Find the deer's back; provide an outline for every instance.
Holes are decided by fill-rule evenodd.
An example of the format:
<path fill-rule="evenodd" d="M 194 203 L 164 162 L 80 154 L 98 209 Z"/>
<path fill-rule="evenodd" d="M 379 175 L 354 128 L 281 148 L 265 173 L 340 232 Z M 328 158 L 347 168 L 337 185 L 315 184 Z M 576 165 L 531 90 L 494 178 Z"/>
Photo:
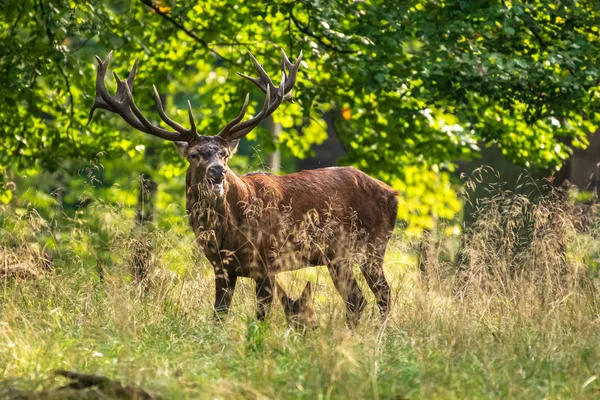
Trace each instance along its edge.
<path fill-rule="evenodd" d="M 280 176 L 264 173 L 255 173 L 240 177 L 250 187 L 250 195 L 260 199 L 265 199 L 264 203 L 268 203 L 274 196 L 279 203 L 279 208 L 288 212 L 291 219 L 296 223 L 305 219 L 307 214 L 316 212 L 323 221 L 330 217 L 336 218 L 343 222 L 353 221 L 361 229 L 372 235 L 389 235 L 393 229 L 396 220 L 398 203 L 397 198 L 397 192 L 384 183 L 369 176 L 353 167 L 334 167 L 311 170 L 307 170 L 296 173 Z"/>

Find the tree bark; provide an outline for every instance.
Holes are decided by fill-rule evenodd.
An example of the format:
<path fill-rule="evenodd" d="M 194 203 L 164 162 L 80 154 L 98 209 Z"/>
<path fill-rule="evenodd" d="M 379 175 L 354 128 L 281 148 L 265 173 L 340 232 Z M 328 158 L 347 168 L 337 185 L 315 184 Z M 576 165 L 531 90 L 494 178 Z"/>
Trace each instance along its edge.
<path fill-rule="evenodd" d="M 267 166 L 270 172 L 276 174 L 280 173 L 281 153 L 277 147 L 267 158 Z M 282 126 L 281 123 L 277 123 L 273 122 L 271 129 L 271 134 L 275 143 L 282 130 Z"/>
<path fill-rule="evenodd" d="M 155 199 L 157 191 L 157 185 L 148 174 L 142 174 L 139 181 L 138 196 L 135 219 L 136 224 L 134 237 L 133 252 L 133 274 L 137 282 L 145 282 L 152 267 L 153 262 L 152 255 L 152 238 L 150 234 L 153 228 L 152 223 L 154 218 L 155 206 Z"/>

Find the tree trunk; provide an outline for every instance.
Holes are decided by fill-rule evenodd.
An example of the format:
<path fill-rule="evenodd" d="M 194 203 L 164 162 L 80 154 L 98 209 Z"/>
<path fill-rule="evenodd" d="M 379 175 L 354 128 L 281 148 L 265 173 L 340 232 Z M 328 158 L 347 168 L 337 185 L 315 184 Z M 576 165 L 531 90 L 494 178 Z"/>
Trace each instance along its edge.
<path fill-rule="evenodd" d="M 281 154 L 278 148 L 267 157 L 267 167 L 271 173 L 277 174 L 280 172 Z M 280 134 L 282 130 L 282 125 L 279 123 L 272 122 L 271 132 L 274 142 L 276 141 Z"/>
<path fill-rule="evenodd" d="M 152 267 L 152 238 L 151 234 L 153 226 L 152 225 L 155 209 L 155 197 L 157 190 L 157 185 L 148 174 L 142 174 L 139 181 L 138 196 L 135 219 L 136 226 L 135 229 L 133 247 L 133 273 L 137 282 L 145 282 Z"/>

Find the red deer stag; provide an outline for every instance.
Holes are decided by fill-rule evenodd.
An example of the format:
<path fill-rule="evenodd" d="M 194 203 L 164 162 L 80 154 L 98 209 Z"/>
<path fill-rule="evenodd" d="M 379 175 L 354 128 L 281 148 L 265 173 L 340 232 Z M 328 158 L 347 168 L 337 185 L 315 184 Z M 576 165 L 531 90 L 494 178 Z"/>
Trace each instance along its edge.
<path fill-rule="evenodd" d="M 387 315 L 390 301 L 390 290 L 382 266 L 387 243 L 394 228 L 397 212 L 397 193 L 388 186 L 352 167 L 328 168 L 304 171 L 279 177 L 266 173 L 236 174 L 228 168 L 228 160 L 235 151 L 240 140 L 269 116 L 285 101 L 293 102 L 292 89 L 295 83 L 302 55 L 292 64 L 282 50 L 282 74 L 280 86 L 276 87 L 263 68 L 253 56 L 249 55 L 259 76 L 255 78 L 240 74 L 267 94 L 262 109 L 251 119 L 243 121 L 249 99 L 247 95 L 239 115 L 227 124 L 217 135 L 205 136 L 198 133 L 189 101 L 188 106 L 190 129 L 184 127 L 167 116 L 156 88 L 154 92 L 159 116 L 172 130 L 163 128 L 150 122 L 139 109 L 132 96 L 133 85 L 138 63 L 137 59 L 126 81 L 114 73 L 118 88 L 113 97 L 105 87 L 105 77 L 112 53 L 103 61 L 98 57 L 95 101 L 90 111 L 89 124 L 97 107 L 120 115 L 134 129 L 174 142 L 189 162 L 186 178 L 186 209 L 198 243 L 215 270 L 215 318 L 228 311 L 238 277 L 249 277 L 256 281 L 257 319 L 264 320 L 272 302 L 276 274 L 312 265 L 327 265 L 334 284 L 345 302 L 347 319 L 350 325 L 357 323 L 366 302 L 353 274 L 352 266 L 358 264 L 370 288 L 373 292 L 382 315 Z"/>

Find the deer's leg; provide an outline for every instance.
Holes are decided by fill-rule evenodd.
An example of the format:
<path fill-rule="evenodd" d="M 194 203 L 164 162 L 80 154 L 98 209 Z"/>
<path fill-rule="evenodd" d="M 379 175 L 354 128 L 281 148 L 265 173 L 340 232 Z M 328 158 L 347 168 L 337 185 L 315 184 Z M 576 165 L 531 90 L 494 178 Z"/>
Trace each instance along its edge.
<path fill-rule="evenodd" d="M 274 287 L 274 283 L 275 277 L 266 276 L 264 277 L 256 278 L 256 286 L 257 308 L 257 320 L 264 321 L 270 309 L 273 298 Z"/>
<path fill-rule="evenodd" d="M 381 314 L 384 318 L 388 316 L 389 311 L 391 290 L 384 273 L 383 266 L 383 256 L 384 252 L 379 252 L 371 256 L 370 259 L 361 265 L 361 271 L 366 279 L 368 285 L 375 296 L 377 304 Z"/>
<path fill-rule="evenodd" d="M 340 294 L 346 305 L 346 314 L 347 322 L 350 327 L 355 327 L 358 323 L 361 314 L 366 304 L 365 299 L 359 286 L 355 278 L 350 263 L 329 263 L 328 268 L 329 272 L 333 281 L 334 285 Z"/>
<path fill-rule="evenodd" d="M 229 273 L 226 271 L 215 268 L 215 293 L 214 314 L 214 318 L 218 320 L 220 316 L 227 313 L 229 309 L 234 292 L 237 280 L 237 276 Z"/>

